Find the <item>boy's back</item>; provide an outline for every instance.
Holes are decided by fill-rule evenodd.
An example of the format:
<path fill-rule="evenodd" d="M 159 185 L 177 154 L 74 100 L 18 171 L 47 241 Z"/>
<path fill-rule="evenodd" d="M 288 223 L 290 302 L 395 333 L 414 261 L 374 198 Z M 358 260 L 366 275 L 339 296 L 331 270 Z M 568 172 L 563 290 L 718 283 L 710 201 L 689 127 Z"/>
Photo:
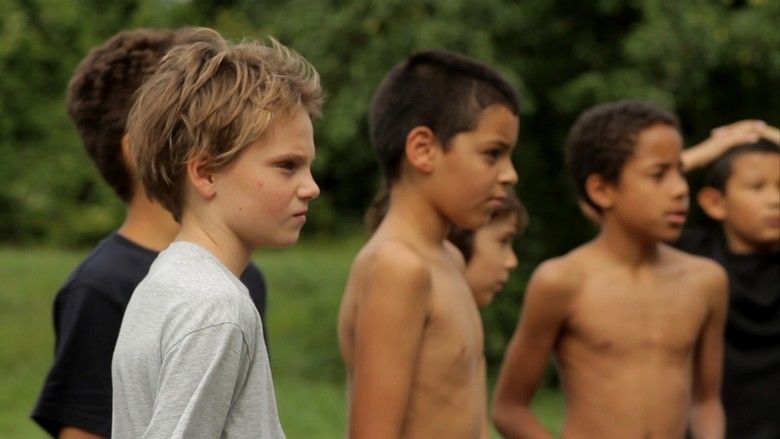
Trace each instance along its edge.
<path fill-rule="evenodd" d="M 215 257 L 203 248 L 189 242 L 175 242 L 157 258 L 131 298 L 113 356 L 114 406 L 113 426 L 116 437 L 218 437 L 222 435 L 241 437 L 278 437 L 283 435 L 277 417 L 268 358 L 264 346 L 260 316 L 250 300 L 246 287 Z M 225 420 L 225 426 L 209 421 L 211 416 Z M 151 345 L 159 346 L 159 350 L 149 351 L 142 348 Z M 207 351 L 209 356 L 199 359 L 192 356 Z M 202 350 L 198 346 L 213 346 L 216 351 Z M 165 400 L 155 399 L 153 395 L 165 395 Z M 126 377 L 132 377 L 130 386 L 125 381 Z M 193 387 L 197 389 L 193 394 L 188 391 Z M 151 423 L 155 430 L 146 430 Z M 236 379 L 223 380 L 226 375 Z"/>

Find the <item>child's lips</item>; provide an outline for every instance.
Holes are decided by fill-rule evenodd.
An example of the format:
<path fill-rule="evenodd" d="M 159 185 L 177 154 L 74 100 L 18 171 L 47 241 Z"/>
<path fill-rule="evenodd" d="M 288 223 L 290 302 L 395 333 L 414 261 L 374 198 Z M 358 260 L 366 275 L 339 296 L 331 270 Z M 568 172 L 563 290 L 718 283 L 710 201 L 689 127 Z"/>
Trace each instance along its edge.
<path fill-rule="evenodd" d="M 672 211 L 674 212 L 669 212 L 665 214 L 665 219 L 670 223 L 676 225 L 682 225 L 685 223 L 687 216 L 687 211 Z"/>
<path fill-rule="evenodd" d="M 496 197 L 491 197 L 488 201 L 489 206 L 493 210 L 499 209 L 500 208 L 506 203 L 507 197 L 503 197 L 495 196 Z"/>

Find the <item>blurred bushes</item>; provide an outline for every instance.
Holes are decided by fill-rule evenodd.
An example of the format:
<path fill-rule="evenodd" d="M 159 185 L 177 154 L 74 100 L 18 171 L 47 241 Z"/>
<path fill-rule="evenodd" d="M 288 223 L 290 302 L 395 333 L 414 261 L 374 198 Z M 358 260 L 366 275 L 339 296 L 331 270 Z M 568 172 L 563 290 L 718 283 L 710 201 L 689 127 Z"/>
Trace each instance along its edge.
<path fill-rule="evenodd" d="M 678 113 L 689 144 L 704 138 L 712 127 L 746 117 L 762 118 L 775 125 L 780 122 L 780 0 L 641 0 L 597 0 L 590 2 L 535 0 L 339 0 L 321 1 L 183 0 L 0 0 L 0 201 L 0 242 L 86 246 L 119 225 L 124 209 L 100 180 L 83 152 L 65 113 L 63 101 L 69 74 L 87 50 L 119 30 L 130 27 L 202 25 L 215 27 L 231 38 L 275 36 L 307 57 L 319 69 L 329 96 L 322 121 L 316 123 L 317 156 L 314 171 L 324 193 L 312 206 L 309 233 L 329 234 L 353 231 L 378 184 L 379 176 L 368 141 L 366 111 L 372 91 L 387 70 L 413 50 L 444 48 L 464 52 L 496 65 L 522 92 L 521 141 L 514 156 L 521 178 L 518 191 L 531 213 L 532 225 L 520 245 L 521 269 L 505 295 L 485 313 L 489 356 L 499 356 L 516 319 L 519 297 L 530 270 L 542 259 L 565 252 L 589 237 L 591 231 L 576 209 L 563 169 L 562 146 L 568 127 L 581 110 L 602 101 L 628 97 L 653 99 Z"/>

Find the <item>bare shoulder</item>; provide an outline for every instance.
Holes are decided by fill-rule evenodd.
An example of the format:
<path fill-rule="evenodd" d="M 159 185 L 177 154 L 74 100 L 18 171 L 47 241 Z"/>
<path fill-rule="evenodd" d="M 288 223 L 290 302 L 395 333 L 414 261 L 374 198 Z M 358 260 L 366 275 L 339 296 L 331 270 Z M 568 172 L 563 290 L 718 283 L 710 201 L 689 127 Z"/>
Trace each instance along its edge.
<path fill-rule="evenodd" d="M 421 254 L 410 245 L 402 241 L 394 240 L 385 240 L 381 242 L 371 243 L 362 249 L 353 263 L 351 276 L 359 277 L 362 281 L 361 296 L 378 293 L 390 299 L 393 297 L 412 296 L 420 300 L 426 300 L 430 293 L 432 281 L 429 265 Z"/>
<path fill-rule="evenodd" d="M 665 244 L 664 252 L 669 262 L 675 266 L 682 268 L 686 276 L 691 276 L 700 281 L 708 285 L 727 284 L 727 273 L 721 265 L 711 259 L 690 254 L 674 248 Z"/>
<path fill-rule="evenodd" d="M 546 260 L 539 265 L 533 273 L 529 282 L 529 293 L 534 294 L 542 294 L 546 296 L 551 296 L 564 299 L 573 297 L 578 291 L 586 272 L 582 255 L 579 249 L 575 250 L 562 256 Z"/>
<path fill-rule="evenodd" d="M 466 263 L 463 253 L 452 243 L 449 241 L 445 241 L 444 246 L 445 250 L 449 256 L 456 264 L 459 268 L 465 269 Z"/>
<path fill-rule="evenodd" d="M 711 296 L 715 301 L 722 301 L 727 296 L 728 288 L 728 278 L 725 269 L 719 264 L 711 259 L 690 254 L 674 248 L 670 246 L 664 246 L 664 253 L 667 260 L 670 265 L 680 268 L 680 275 L 694 282 L 697 287 Z"/>

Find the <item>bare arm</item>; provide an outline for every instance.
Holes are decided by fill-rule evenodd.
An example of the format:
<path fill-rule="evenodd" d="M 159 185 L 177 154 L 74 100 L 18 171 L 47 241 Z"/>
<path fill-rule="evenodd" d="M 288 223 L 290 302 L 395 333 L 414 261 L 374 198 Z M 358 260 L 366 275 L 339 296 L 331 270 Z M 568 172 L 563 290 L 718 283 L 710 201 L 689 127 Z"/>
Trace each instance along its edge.
<path fill-rule="evenodd" d="M 413 375 L 418 355 L 429 305 L 431 282 L 429 270 L 419 256 L 409 250 L 387 249 L 376 256 L 368 273 L 369 285 L 359 299 L 355 330 L 355 353 L 351 386 L 349 438 L 399 438 L 408 407 Z"/>
<path fill-rule="evenodd" d="M 725 417 L 720 397 L 723 361 L 723 340 L 728 301 L 728 285 L 726 275 L 720 267 L 713 264 L 711 280 L 705 292 L 710 296 L 710 311 L 696 348 L 694 363 L 694 376 L 693 403 L 691 413 L 691 430 L 695 438 L 723 438 L 725 433 Z"/>
<path fill-rule="evenodd" d="M 564 325 L 568 312 L 569 294 L 560 274 L 560 262 L 548 263 L 542 265 L 533 275 L 526 292 L 521 319 L 508 347 L 498 380 L 493 406 L 492 417 L 497 429 L 507 438 L 547 438 L 552 437 L 530 410 L 530 403 L 539 384 L 558 335 Z"/>
<path fill-rule="evenodd" d="M 63 427 L 60 431 L 58 437 L 60 439 L 104 439 L 104 437 L 75 427 Z"/>
<path fill-rule="evenodd" d="M 755 142 L 761 137 L 766 137 L 771 140 L 775 135 L 780 136 L 776 128 L 768 126 L 762 121 L 756 120 L 744 120 L 713 129 L 709 138 L 683 151 L 681 157 L 683 168 L 687 172 L 707 165 L 735 146 L 742 144 Z"/>

